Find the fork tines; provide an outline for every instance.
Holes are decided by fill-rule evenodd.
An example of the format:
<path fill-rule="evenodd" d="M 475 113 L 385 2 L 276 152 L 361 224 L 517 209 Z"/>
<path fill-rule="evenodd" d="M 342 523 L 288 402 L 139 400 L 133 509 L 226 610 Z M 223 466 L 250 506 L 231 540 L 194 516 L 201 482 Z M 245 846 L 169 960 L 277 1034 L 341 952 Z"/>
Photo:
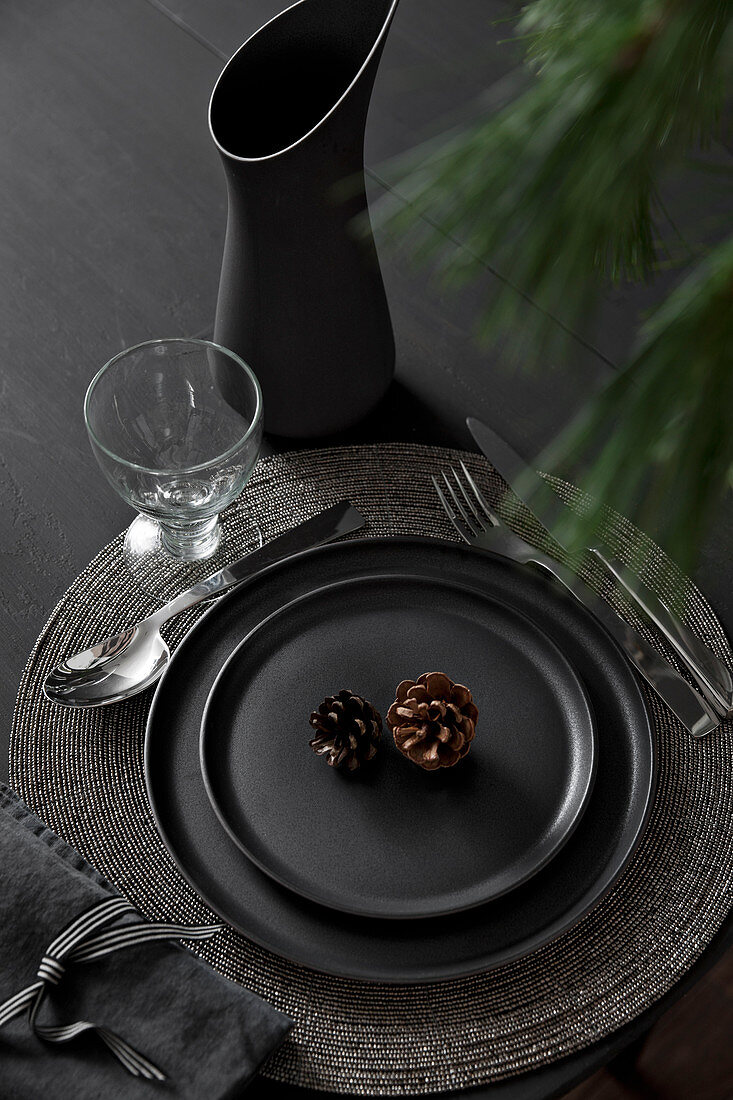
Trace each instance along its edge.
<path fill-rule="evenodd" d="M 441 471 L 442 485 L 434 475 L 431 479 L 446 514 L 462 539 L 467 542 L 478 537 L 480 533 L 488 530 L 487 525 L 494 526 L 498 525 L 498 519 L 487 503 L 465 464 L 462 460 L 460 463 L 467 487 L 455 467 L 450 468 L 451 478 L 446 471 Z"/>

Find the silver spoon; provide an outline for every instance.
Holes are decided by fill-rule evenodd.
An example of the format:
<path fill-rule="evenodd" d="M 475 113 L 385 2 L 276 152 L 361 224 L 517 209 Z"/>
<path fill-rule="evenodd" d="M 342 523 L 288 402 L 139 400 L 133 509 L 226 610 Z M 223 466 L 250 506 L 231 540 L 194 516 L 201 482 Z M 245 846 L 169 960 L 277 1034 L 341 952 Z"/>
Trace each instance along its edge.
<path fill-rule="evenodd" d="M 72 707 L 91 707 L 109 704 L 130 698 L 153 684 L 162 674 L 170 659 L 170 652 L 160 633 L 160 627 L 171 618 L 293 554 L 304 551 L 356 530 L 364 525 L 366 519 L 347 501 L 343 501 L 327 509 L 195 585 L 137 624 L 73 656 L 65 658 L 48 676 L 44 684 L 44 692 L 51 701 Z"/>

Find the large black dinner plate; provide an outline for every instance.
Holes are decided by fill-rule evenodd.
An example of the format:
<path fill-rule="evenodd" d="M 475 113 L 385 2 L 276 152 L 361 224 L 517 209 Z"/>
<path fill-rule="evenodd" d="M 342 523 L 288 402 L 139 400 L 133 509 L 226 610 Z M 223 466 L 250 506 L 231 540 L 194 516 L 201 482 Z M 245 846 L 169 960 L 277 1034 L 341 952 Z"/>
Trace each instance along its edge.
<path fill-rule="evenodd" d="M 285 886 L 317 902 L 360 915 L 394 919 L 437 916 L 484 903 L 516 887 L 545 865 L 564 843 L 578 821 L 593 785 L 594 722 L 582 683 L 554 643 L 528 618 L 476 589 L 445 579 L 413 574 L 364 575 L 323 586 L 287 604 L 250 632 L 227 660 L 211 692 L 202 722 L 201 763 L 209 796 L 225 827 L 250 858 Z M 386 729 L 376 759 L 357 774 L 340 775 L 310 750 L 308 716 L 324 698 L 344 687 L 357 691 L 386 714 L 399 681 L 438 669 L 470 687 L 479 710 L 477 733 L 467 756 L 452 768 L 428 773 L 402 756 Z"/>
<path fill-rule="evenodd" d="M 589 614 L 530 570 L 454 543 L 401 538 L 353 541 L 320 548 L 272 568 L 216 603 L 181 643 L 157 689 L 148 721 L 145 758 L 148 792 L 159 830 L 183 875 L 217 913 L 257 943 L 299 963 L 343 976 L 398 982 L 431 981 L 480 971 L 521 957 L 568 929 L 610 889 L 629 859 L 643 830 L 652 798 L 655 768 L 652 735 L 639 687 L 620 650 Z M 475 588 L 525 614 L 550 636 L 582 677 L 596 718 L 597 770 L 593 790 L 581 823 L 555 858 L 525 884 L 485 905 L 441 917 L 396 922 L 347 915 L 305 899 L 281 886 L 248 859 L 222 827 L 207 797 L 199 762 L 199 732 L 206 700 L 219 671 L 236 644 L 267 615 L 316 587 L 372 573 L 418 573 Z"/>

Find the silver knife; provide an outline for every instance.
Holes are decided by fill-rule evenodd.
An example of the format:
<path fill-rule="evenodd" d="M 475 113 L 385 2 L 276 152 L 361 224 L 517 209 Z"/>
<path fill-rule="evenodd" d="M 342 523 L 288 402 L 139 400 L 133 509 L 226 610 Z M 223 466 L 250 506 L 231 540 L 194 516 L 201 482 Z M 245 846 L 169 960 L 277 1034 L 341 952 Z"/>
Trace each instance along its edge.
<path fill-rule="evenodd" d="M 663 635 L 694 679 L 707 699 L 721 716 L 727 718 L 733 714 L 733 678 L 730 671 L 704 643 L 672 612 L 670 608 L 601 543 L 589 549 L 615 576 L 632 601 Z M 566 506 L 548 484 L 497 434 L 479 420 L 469 417 L 466 423 L 480 449 L 516 494 L 557 541 L 556 524 Z"/>

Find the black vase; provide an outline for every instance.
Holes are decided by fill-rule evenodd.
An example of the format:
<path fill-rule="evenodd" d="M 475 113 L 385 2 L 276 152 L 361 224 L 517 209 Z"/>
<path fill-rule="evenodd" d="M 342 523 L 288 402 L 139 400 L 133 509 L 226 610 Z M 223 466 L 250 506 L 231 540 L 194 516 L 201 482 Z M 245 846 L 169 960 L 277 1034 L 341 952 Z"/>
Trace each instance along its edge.
<path fill-rule="evenodd" d="M 398 0 L 300 0 L 251 36 L 225 66 L 214 89 L 209 110 L 210 131 L 223 159 L 227 181 L 229 209 L 214 340 L 238 353 L 255 370 L 263 389 L 266 430 L 282 436 L 306 438 L 338 432 L 357 422 L 380 400 L 394 372 L 394 340 L 382 278 L 367 219 L 363 167 L 363 140 L 370 95 L 386 37 Z"/>

